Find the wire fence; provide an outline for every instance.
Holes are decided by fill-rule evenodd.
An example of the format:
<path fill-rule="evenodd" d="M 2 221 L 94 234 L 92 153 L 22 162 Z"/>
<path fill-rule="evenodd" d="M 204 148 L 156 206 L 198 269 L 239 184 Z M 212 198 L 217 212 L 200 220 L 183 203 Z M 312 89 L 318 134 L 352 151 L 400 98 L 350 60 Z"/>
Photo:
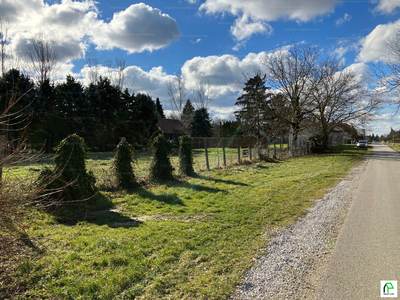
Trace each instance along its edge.
<path fill-rule="evenodd" d="M 273 141 L 266 139 L 258 139 L 254 137 L 247 138 L 193 138 L 193 145 L 194 171 L 197 172 L 221 168 L 232 165 L 246 163 L 253 161 L 266 160 L 284 160 L 289 157 L 288 144 L 282 139 L 276 139 Z M 97 186 L 107 188 L 116 186 L 115 179 L 112 168 L 116 151 L 108 152 L 90 152 L 87 158 L 86 163 L 87 169 L 93 172 L 97 180 Z M 45 166 L 52 167 L 54 154 L 43 154 L 32 160 L 27 160 L 24 164 L 14 165 L 4 169 L 4 176 L 9 177 L 17 176 L 22 174 L 35 177 Z M 137 161 L 134 167 L 135 175 L 139 181 L 145 180 L 149 175 L 153 154 L 149 149 L 144 149 L 137 152 Z M 174 169 L 173 174 L 179 176 L 179 149 L 176 147 L 170 157 L 171 163 Z M 306 143 L 300 143 L 300 147 L 292 151 L 291 156 L 300 156 L 309 153 Z"/>

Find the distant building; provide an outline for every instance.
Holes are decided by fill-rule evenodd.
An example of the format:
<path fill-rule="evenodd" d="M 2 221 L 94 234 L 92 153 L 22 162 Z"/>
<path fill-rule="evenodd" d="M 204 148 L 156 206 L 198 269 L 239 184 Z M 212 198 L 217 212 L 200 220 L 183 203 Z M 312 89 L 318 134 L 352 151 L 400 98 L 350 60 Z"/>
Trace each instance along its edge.
<path fill-rule="evenodd" d="M 352 140 L 352 134 L 353 128 L 351 125 L 344 123 L 337 123 L 331 130 L 329 134 L 328 143 L 329 147 L 344 144 L 350 144 Z M 297 143 L 297 147 L 301 147 L 301 145 L 307 142 L 311 137 L 316 136 L 320 133 L 319 127 L 312 123 L 314 122 L 309 122 L 307 127 L 300 132 L 298 136 Z M 292 138 L 289 133 L 289 146 L 292 142 Z"/>
<path fill-rule="evenodd" d="M 166 138 L 175 142 L 178 143 L 178 137 L 184 135 L 188 134 L 188 131 L 180 121 L 176 119 L 159 118 L 157 123 L 156 125 L 164 134 L 165 138 Z"/>

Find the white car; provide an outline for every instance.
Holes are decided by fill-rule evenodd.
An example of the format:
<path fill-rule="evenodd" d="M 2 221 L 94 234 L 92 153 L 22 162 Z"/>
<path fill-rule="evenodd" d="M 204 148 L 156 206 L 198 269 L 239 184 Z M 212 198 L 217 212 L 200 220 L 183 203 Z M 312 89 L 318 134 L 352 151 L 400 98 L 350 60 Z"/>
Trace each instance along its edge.
<path fill-rule="evenodd" d="M 357 142 L 357 147 L 360 148 L 367 148 L 368 146 L 368 141 L 366 140 L 361 140 Z"/>

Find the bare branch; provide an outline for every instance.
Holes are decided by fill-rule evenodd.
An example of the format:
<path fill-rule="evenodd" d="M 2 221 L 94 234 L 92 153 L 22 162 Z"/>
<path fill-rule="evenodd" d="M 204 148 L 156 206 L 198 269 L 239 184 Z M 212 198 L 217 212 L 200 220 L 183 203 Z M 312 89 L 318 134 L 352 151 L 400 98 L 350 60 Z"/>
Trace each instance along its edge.
<path fill-rule="evenodd" d="M 6 52 L 6 49 L 9 37 L 8 34 L 10 28 L 10 24 L 7 17 L 1 16 L 0 17 L 0 51 L 1 67 L 1 71 L 4 76 L 5 72 L 5 63 L 8 56 Z"/>
<path fill-rule="evenodd" d="M 169 79 L 167 82 L 167 91 L 169 98 L 169 102 L 174 115 L 180 119 L 181 119 L 182 113 L 183 108 L 186 100 L 187 90 L 185 84 L 185 79 L 182 74 L 178 73 L 172 78 L 174 79 Z"/>
<path fill-rule="evenodd" d="M 192 92 L 193 101 L 194 105 L 195 103 L 196 109 L 204 108 L 208 109 L 211 105 L 212 101 L 211 90 L 211 86 L 208 80 L 206 81 L 201 81 L 196 83 L 196 87 L 195 88 Z"/>
<path fill-rule="evenodd" d="M 89 79 L 90 83 L 96 84 L 98 82 L 99 78 L 99 63 L 97 58 L 93 57 L 88 57 L 87 59 L 86 57 L 86 62 L 89 69 Z"/>
<path fill-rule="evenodd" d="M 35 74 L 38 79 L 41 83 L 47 80 L 50 80 L 55 70 L 57 64 L 58 54 L 55 41 L 53 39 L 49 39 L 44 33 L 37 34 L 35 39 L 30 41 L 25 48 L 25 55 L 29 62 L 30 66 L 30 71 Z"/>

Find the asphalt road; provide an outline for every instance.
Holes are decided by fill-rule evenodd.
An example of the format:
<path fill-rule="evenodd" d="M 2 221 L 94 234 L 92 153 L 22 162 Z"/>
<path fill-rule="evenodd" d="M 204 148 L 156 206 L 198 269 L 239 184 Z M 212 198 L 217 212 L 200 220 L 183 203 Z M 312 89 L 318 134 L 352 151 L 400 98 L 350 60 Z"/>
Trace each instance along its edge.
<path fill-rule="evenodd" d="M 400 154 L 385 145 L 374 143 L 373 153 L 362 178 L 357 193 L 349 211 L 333 250 L 330 261 L 320 287 L 316 294 L 316 299 L 343 299 L 347 300 L 354 299 L 360 300 L 381 299 L 381 280 L 397 280 L 400 287 Z"/>

